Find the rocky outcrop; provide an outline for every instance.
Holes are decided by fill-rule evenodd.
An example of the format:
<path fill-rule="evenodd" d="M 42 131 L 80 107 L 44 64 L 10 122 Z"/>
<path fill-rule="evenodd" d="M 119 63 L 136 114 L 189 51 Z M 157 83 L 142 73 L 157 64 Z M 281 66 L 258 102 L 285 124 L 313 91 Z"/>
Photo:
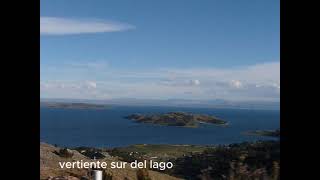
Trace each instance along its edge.
<path fill-rule="evenodd" d="M 48 180 L 83 180 L 85 179 L 90 180 L 88 178 L 84 178 L 80 179 L 76 177 L 70 176 L 62 176 L 60 177 L 49 177 Z"/>

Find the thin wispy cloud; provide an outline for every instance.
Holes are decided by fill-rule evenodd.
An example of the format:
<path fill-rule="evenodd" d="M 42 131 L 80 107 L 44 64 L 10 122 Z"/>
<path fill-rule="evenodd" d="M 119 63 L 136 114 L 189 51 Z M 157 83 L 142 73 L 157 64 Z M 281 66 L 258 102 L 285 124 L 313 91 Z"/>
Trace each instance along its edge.
<path fill-rule="evenodd" d="M 107 21 L 92 19 L 76 19 L 70 18 L 48 17 L 40 17 L 40 31 L 41 35 L 65 35 L 82 34 L 97 33 L 118 32 L 130 30 L 135 28 L 134 26 L 126 23 L 117 22 L 111 21 Z"/>

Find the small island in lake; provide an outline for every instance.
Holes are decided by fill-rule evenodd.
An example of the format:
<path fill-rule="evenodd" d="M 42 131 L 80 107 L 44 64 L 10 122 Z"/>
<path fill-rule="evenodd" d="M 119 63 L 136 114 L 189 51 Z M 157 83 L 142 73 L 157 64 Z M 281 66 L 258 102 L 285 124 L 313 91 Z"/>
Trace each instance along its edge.
<path fill-rule="evenodd" d="M 200 123 L 205 123 L 219 125 L 227 125 L 227 122 L 210 115 L 194 114 L 182 112 L 168 112 L 170 113 L 160 114 L 147 115 L 137 114 L 132 114 L 126 117 L 128 119 L 134 120 L 139 123 L 146 123 L 162 125 L 171 126 L 193 127 L 198 127 Z"/>

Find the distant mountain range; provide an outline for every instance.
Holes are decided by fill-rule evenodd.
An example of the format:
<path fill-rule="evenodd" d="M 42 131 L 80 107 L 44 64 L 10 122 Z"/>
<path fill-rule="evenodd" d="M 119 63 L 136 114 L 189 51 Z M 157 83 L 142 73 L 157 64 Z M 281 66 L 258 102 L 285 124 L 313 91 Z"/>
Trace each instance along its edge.
<path fill-rule="evenodd" d="M 280 110 L 280 101 L 230 101 L 221 99 L 205 100 L 197 100 L 175 99 L 160 100 L 158 99 L 145 99 L 125 98 L 121 98 L 105 100 L 98 100 L 76 99 L 54 99 L 42 98 L 40 102 L 54 102 L 77 103 L 84 103 L 97 104 L 112 105 L 135 106 L 165 106 L 182 107 L 217 108 L 225 108 L 248 109 L 257 109 Z"/>

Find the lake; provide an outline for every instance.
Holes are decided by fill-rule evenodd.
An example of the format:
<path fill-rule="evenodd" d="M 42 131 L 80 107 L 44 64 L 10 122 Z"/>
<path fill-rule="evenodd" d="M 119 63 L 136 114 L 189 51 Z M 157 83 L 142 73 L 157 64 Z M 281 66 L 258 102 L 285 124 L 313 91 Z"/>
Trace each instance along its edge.
<path fill-rule="evenodd" d="M 280 110 L 256 110 L 234 109 L 191 108 L 169 107 L 138 107 L 112 106 L 111 108 L 102 110 L 96 109 L 57 109 L 40 107 L 40 141 L 61 146 L 75 147 L 78 146 L 103 147 L 117 147 L 135 144 L 194 144 L 203 145 L 226 144 L 248 141 L 267 140 L 276 138 L 243 135 L 243 132 L 253 130 L 262 130 L 275 129 L 280 127 Z M 203 124 L 198 128 L 173 127 L 136 123 L 123 117 L 135 113 L 164 113 L 174 111 L 180 111 L 194 113 L 213 115 L 229 122 L 229 127 L 223 127 L 207 124 Z"/>

